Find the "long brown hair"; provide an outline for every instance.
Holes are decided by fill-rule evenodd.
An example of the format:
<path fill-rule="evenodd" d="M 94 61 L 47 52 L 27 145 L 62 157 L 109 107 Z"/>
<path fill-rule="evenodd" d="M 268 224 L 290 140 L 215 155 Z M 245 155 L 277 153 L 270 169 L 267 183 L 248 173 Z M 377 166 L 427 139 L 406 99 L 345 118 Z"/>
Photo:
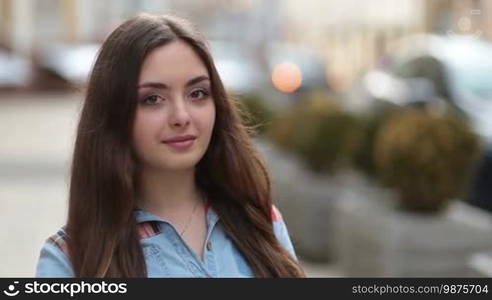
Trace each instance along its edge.
<path fill-rule="evenodd" d="M 137 225 L 133 213 L 135 207 L 139 165 L 132 147 L 132 130 L 136 108 L 138 78 L 142 63 L 148 53 L 154 49 L 179 39 L 191 46 L 206 66 L 210 76 L 212 92 L 216 108 L 216 119 L 209 147 L 196 167 L 195 181 L 200 190 L 206 194 L 210 204 L 216 211 L 226 231 L 244 255 L 257 277 L 304 277 L 304 272 L 297 262 L 281 245 L 276 238 L 273 230 L 270 180 L 264 162 L 253 145 L 249 130 L 241 121 L 240 112 L 235 102 L 226 93 L 203 37 L 185 20 L 171 16 L 158 16 L 143 14 L 126 21 L 111 33 L 102 46 L 91 74 L 78 128 L 74 152 L 71 174 L 67 231 L 69 237 L 67 243 L 75 275 L 81 277 L 143 277 L 147 276 L 145 261 L 137 232 Z"/>

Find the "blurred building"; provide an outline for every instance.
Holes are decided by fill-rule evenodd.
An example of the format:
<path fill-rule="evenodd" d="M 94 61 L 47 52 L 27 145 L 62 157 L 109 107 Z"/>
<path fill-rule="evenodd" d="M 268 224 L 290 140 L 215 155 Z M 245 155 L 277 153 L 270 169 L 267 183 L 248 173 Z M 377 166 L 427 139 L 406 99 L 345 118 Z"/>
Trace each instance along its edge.
<path fill-rule="evenodd" d="M 267 46 L 274 42 L 282 39 L 284 32 L 283 21 L 280 17 L 279 0 L 264 1 L 260 0 L 192 0 L 188 1 L 172 0 L 142 0 L 138 1 L 130 0 L 109 1 L 87 0 L 0 0 L 0 62 L 7 61 L 11 69 L 20 69 L 11 62 L 15 59 L 31 60 L 36 69 L 57 75 L 54 79 L 48 78 L 45 72 L 41 76 L 35 75 L 30 76 L 33 80 L 24 80 L 22 86 L 49 87 L 59 88 L 58 79 L 80 85 L 86 79 L 99 45 L 111 31 L 125 20 L 141 12 L 161 14 L 174 14 L 191 20 L 212 44 L 219 45 L 216 57 L 224 68 L 226 82 L 233 88 L 242 85 L 252 89 L 260 86 L 259 82 L 268 82 L 265 75 L 269 73 L 268 64 Z M 0 75 L 0 89 L 10 83 L 10 78 L 4 79 Z M 25 73 L 29 73 L 30 68 L 26 67 Z M 8 73 L 4 77 L 12 77 Z"/>
<path fill-rule="evenodd" d="M 289 29 L 289 39 L 298 43 L 308 44 L 322 54 L 327 59 L 327 71 L 337 87 L 344 90 L 347 86 L 361 70 L 372 67 L 382 56 L 386 50 L 388 42 L 398 37 L 415 32 L 423 31 L 424 25 L 424 0 L 407 0 L 399 1 L 383 0 L 361 1 L 354 0 L 340 1 L 335 0 L 301 1 L 289 0 L 285 6 Z"/>
<path fill-rule="evenodd" d="M 133 15 L 135 11 L 161 11 L 167 8 L 169 1 L 131 1 L 127 0 L 115 1 L 80 0 L 0 0 L 0 42 L 3 46 L 16 52 L 29 55 L 35 49 L 54 42 L 75 43 L 91 42 L 102 40 L 110 30 L 126 17 Z"/>
<path fill-rule="evenodd" d="M 355 0 L 318 0 L 304 1 L 288 0 L 282 8 L 286 17 L 287 35 L 288 40 L 292 42 L 307 45 L 315 50 L 326 59 L 328 77 L 333 81 L 333 85 L 341 90 L 346 90 L 350 85 L 363 71 L 385 63 L 385 55 L 389 50 L 392 42 L 404 36 L 416 33 L 429 32 L 436 32 L 444 34 L 473 34 L 480 31 L 480 38 L 492 39 L 492 20 L 488 17 L 492 12 L 492 2 L 481 0 L 402 0 L 398 1 L 384 0 L 359 1 Z"/>
<path fill-rule="evenodd" d="M 423 32 L 439 32 L 443 34 L 476 34 L 483 38 L 492 39 L 492 1 L 480 0 L 373 0 L 369 1 L 347 0 L 310 0 L 306 1 L 290 0 L 208 0 L 189 1 L 169 0 L 139 0 L 100 1 L 94 0 L 0 0 L 0 45 L 17 53 L 29 56 L 39 49 L 54 43 L 84 43 L 99 42 L 123 20 L 139 12 L 175 13 L 192 19 L 209 38 L 228 41 L 238 45 L 262 65 L 266 65 L 265 48 L 274 41 L 282 41 L 312 49 L 326 61 L 326 72 L 332 87 L 345 91 L 360 73 L 384 62 L 391 43 L 402 36 Z"/>
<path fill-rule="evenodd" d="M 29 53 L 30 49 L 52 42 L 65 42 L 72 43 L 101 41 L 117 25 L 123 20 L 139 12 L 162 13 L 174 13 L 189 18 L 212 37 L 245 43 L 256 43 L 277 36 L 280 20 L 277 16 L 279 1 L 236 0 L 232 1 L 211 0 L 207 1 L 145 0 L 135 1 L 131 0 L 109 1 L 87 0 L 0 0 L 0 44 L 17 52 Z M 202 13 L 206 10 L 207 14 Z"/>

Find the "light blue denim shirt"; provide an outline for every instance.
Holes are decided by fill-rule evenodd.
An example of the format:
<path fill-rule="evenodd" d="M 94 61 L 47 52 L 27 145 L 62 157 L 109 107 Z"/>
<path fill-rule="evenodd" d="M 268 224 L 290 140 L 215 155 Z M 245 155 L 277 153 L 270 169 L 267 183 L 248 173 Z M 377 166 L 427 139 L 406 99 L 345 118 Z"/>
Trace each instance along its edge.
<path fill-rule="evenodd" d="M 169 222 L 142 209 L 135 210 L 135 216 L 140 229 L 140 241 L 142 246 L 147 268 L 148 277 L 254 277 L 254 273 L 243 255 L 232 240 L 227 235 L 216 212 L 210 207 L 207 211 L 207 234 L 203 250 L 203 261 L 196 254 L 183 240 L 174 226 Z M 74 277 L 74 273 L 64 242 L 64 233 L 62 229 L 55 235 L 49 238 L 42 247 L 36 268 L 36 277 Z M 273 223 L 275 235 L 283 246 L 297 259 L 288 231 L 279 211 L 273 206 Z"/>

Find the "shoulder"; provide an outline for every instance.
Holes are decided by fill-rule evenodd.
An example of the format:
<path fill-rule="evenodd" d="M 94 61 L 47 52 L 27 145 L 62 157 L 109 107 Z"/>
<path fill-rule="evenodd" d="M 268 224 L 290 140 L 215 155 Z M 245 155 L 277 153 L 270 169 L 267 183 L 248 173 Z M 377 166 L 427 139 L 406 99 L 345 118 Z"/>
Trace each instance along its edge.
<path fill-rule="evenodd" d="M 56 247 L 68 256 L 67 237 L 68 237 L 66 231 L 65 226 L 61 227 L 56 233 L 50 236 L 46 241 L 46 243 L 48 243 Z"/>
<path fill-rule="evenodd" d="M 57 231 L 57 232 L 46 239 L 40 250 L 36 267 L 35 277 L 74 277 L 74 273 L 67 244 L 68 236 L 65 225 Z M 156 235 L 160 233 L 159 226 L 156 225 L 156 222 L 148 221 L 139 223 L 137 229 L 140 239 L 142 239 Z"/>
<path fill-rule="evenodd" d="M 36 267 L 36 277 L 74 277 L 72 265 L 70 261 L 67 245 L 67 235 L 64 227 L 62 227 L 54 234 L 47 238 L 41 248 Z"/>

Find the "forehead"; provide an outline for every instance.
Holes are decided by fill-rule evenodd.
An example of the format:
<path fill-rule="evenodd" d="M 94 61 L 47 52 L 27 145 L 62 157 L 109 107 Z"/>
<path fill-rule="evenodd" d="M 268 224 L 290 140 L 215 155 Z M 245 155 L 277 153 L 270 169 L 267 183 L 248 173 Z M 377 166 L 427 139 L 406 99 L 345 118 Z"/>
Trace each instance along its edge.
<path fill-rule="evenodd" d="M 195 52 L 191 46 L 181 40 L 177 40 L 165 45 L 159 47 L 151 51 L 144 60 L 140 71 L 139 84 L 148 81 L 157 81 L 169 84 L 177 83 L 178 84 L 182 82 L 187 81 L 191 78 L 203 75 L 209 76 L 206 67 L 200 58 Z"/>

